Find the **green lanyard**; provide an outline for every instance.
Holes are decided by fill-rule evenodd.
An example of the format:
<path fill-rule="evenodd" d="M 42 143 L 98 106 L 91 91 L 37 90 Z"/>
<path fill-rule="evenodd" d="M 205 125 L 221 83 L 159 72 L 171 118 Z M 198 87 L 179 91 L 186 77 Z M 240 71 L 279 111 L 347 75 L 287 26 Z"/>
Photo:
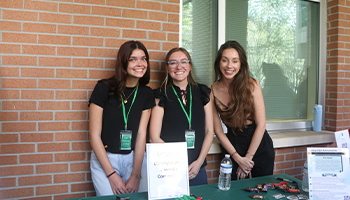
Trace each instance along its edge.
<path fill-rule="evenodd" d="M 191 84 L 190 87 L 190 105 L 189 116 L 187 113 L 181 101 L 174 88 L 172 84 L 172 88 L 182 108 L 188 120 L 189 124 L 189 130 L 191 130 L 191 124 L 192 108 L 192 99 Z"/>
<path fill-rule="evenodd" d="M 123 115 L 125 126 L 125 130 L 127 130 L 127 123 L 129 114 L 131 109 L 136 97 L 138 89 L 139 84 L 137 84 L 133 99 L 128 112 L 126 116 L 124 101 L 123 102 L 123 98 L 121 94 L 122 101 Z"/>

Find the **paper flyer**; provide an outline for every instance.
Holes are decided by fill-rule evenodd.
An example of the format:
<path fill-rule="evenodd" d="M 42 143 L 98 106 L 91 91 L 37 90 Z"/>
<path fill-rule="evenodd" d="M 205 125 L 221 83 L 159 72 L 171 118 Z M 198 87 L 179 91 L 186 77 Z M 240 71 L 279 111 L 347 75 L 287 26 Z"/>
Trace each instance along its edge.
<path fill-rule="evenodd" d="M 349 130 L 341 130 L 343 131 L 338 131 L 334 133 L 335 135 L 335 137 L 338 149 L 339 148 L 348 148 L 349 150 L 349 154 L 350 152 L 350 143 L 349 134 Z"/>
<path fill-rule="evenodd" d="M 147 159 L 147 163 L 148 193 L 148 200 L 159 199 L 163 199 L 172 198 L 183 197 L 183 195 L 189 195 L 188 163 L 187 148 L 187 142 L 176 142 L 172 143 L 156 143 L 146 144 Z"/>
<path fill-rule="evenodd" d="M 309 199 L 312 200 L 341 200 L 350 199 L 350 181 L 349 158 L 349 152 L 347 148 L 307 148 L 308 168 L 309 190 Z"/>

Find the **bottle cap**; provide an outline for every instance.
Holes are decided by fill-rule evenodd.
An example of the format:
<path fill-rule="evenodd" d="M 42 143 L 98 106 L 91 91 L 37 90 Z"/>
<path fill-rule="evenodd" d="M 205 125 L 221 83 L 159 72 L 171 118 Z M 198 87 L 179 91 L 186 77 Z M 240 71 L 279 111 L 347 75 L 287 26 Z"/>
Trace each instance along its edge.
<path fill-rule="evenodd" d="M 225 154 L 226 159 L 227 158 L 230 158 L 230 155 L 229 154 Z"/>

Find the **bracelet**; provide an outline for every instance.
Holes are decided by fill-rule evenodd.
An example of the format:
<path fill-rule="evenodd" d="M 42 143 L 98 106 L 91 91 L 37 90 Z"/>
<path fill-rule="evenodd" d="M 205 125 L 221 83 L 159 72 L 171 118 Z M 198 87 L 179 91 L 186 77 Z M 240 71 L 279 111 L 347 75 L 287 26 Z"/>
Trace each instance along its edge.
<path fill-rule="evenodd" d="M 115 171 L 113 172 L 108 175 L 107 174 L 107 178 L 108 178 L 117 172 Z"/>
<path fill-rule="evenodd" d="M 253 156 L 254 158 L 254 154 L 250 153 L 247 151 L 247 154 L 249 154 Z"/>
<path fill-rule="evenodd" d="M 231 156 L 233 159 L 233 156 L 238 152 L 236 151 L 232 153 Z"/>
<path fill-rule="evenodd" d="M 133 175 L 140 179 L 142 178 L 141 175 L 135 174 L 136 173 L 131 173 L 131 175 Z"/>

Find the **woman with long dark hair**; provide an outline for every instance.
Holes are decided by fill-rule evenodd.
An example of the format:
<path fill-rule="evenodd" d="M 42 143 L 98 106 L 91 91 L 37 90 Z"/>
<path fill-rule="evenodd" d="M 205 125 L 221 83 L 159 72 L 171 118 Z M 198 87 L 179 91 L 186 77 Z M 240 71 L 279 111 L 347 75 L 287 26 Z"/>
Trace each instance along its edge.
<path fill-rule="evenodd" d="M 116 74 L 110 78 L 101 80 L 97 83 L 91 95 L 89 102 L 89 137 L 92 148 L 91 161 L 91 175 L 97 196 L 130 193 L 141 191 L 147 191 L 147 182 L 145 153 L 146 135 L 150 114 L 150 110 L 155 104 L 153 91 L 147 85 L 150 79 L 149 56 L 146 48 L 140 41 L 126 41 L 120 48 L 117 55 Z"/>
<path fill-rule="evenodd" d="M 211 145 L 213 138 L 213 129 L 212 106 L 210 100 L 210 89 L 204 85 L 196 83 L 192 74 L 192 61 L 188 52 L 183 48 L 173 48 L 167 53 L 166 60 L 167 65 L 166 69 L 167 73 L 163 86 L 155 91 L 156 103 L 158 104 L 153 108 L 150 123 L 150 142 L 187 142 L 189 173 L 189 182 L 190 186 L 196 185 L 207 184 L 207 177 L 205 168 L 206 164 L 206 157 Z"/>
<path fill-rule="evenodd" d="M 250 174 L 255 177 L 273 174 L 274 160 L 274 150 L 272 141 L 266 130 L 265 108 L 262 94 L 260 86 L 257 80 L 251 77 L 245 51 L 241 45 L 235 41 L 228 41 L 220 47 L 215 60 L 214 66 L 216 82 L 212 86 L 212 97 L 214 101 L 213 111 L 214 115 L 214 131 L 222 146 L 233 158 L 233 173 L 232 180 L 240 179 L 244 179 Z M 220 118 L 227 128 L 227 134 L 224 134 Z"/>

